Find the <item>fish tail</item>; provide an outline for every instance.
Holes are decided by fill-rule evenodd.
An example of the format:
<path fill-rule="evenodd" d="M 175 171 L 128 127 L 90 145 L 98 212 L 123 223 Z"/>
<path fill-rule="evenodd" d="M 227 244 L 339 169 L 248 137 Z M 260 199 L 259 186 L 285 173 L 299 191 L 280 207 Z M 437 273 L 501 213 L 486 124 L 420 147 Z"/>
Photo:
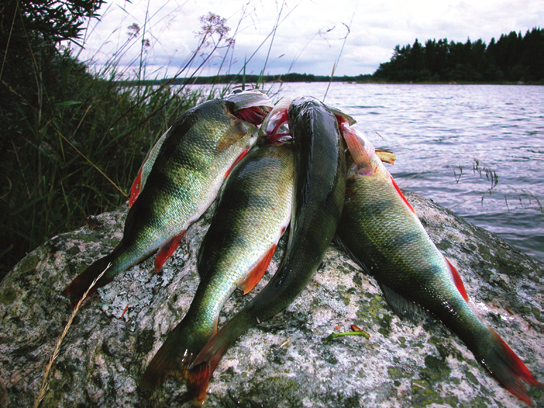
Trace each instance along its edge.
<path fill-rule="evenodd" d="M 188 314 L 176 327 L 169 335 L 167 339 L 152 359 L 145 371 L 141 381 L 141 388 L 146 389 L 159 386 L 167 377 L 172 376 L 180 380 L 186 380 L 190 394 L 193 387 L 198 387 L 200 379 L 197 379 L 206 373 L 200 374 L 199 369 L 189 373 L 189 368 L 197 355 L 211 337 L 215 334 L 216 329 L 215 326 L 210 334 L 205 334 L 194 329 Z"/>
<path fill-rule="evenodd" d="M 244 309 L 232 319 L 214 336 L 211 339 L 199 353 L 191 366 L 191 370 L 197 369 L 193 383 L 191 384 L 193 396 L 202 396 L 205 398 L 209 382 L 215 370 L 221 359 L 226 352 L 235 342 L 241 334 L 251 327 L 256 325 L 259 321 L 250 313 L 244 313 Z"/>
<path fill-rule="evenodd" d="M 186 380 L 189 398 L 192 398 L 194 405 L 202 405 L 206 399 L 208 386 L 215 368 L 211 369 L 209 365 L 204 363 L 190 369 L 186 373 Z"/>
<path fill-rule="evenodd" d="M 533 403 L 526 390 L 522 380 L 530 385 L 534 385 L 542 388 L 542 386 L 535 378 L 518 356 L 514 352 L 494 330 L 490 329 L 491 343 L 486 342 L 485 351 L 480 354 L 480 360 L 484 366 L 497 380 L 502 385 L 511 393 L 532 407 Z"/>
<path fill-rule="evenodd" d="M 117 257 L 116 251 L 98 260 L 92 264 L 82 273 L 78 276 L 64 289 L 63 294 L 71 299 L 71 307 L 74 309 L 93 282 Z M 108 271 L 99 279 L 91 289 L 88 294 L 89 295 L 94 292 L 99 288 L 104 286 L 112 281 L 114 275 Z"/>

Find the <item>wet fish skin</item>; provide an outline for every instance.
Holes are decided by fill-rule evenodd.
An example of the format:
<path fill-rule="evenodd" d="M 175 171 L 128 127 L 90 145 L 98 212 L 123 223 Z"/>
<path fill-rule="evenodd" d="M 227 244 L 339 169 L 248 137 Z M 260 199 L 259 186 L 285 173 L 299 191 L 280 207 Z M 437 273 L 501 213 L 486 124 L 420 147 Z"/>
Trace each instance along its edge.
<path fill-rule="evenodd" d="M 225 176 L 238 158 L 246 153 L 256 140 L 257 129 L 255 125 L 239 119 L 236 104 L 228 99 L 208 101 L 186 112 L 180 116 L 165 139 L 148 176 L 145 187 L 130 209 L 125 222 L 123 239 L 112 253 L 92 264 L 65 289 L 64 294 L 70 297 L 74 307 L 97 276 L 109 265 L 109 269 L 93 288 L 93 291 L 112 281 L 115 276 L 146 258 L 159 249 L 159 253 L 155 262 L 156 269 L 160 269 L 166 258 L 174 251 L 185 231 L 192 222 L 196 221 L 214 200 L 221 186 Z M 254 96 L 260 105 L 244 109 L 269 111 L 262 98 L 262 94 L 258 93 Z"/>
<path fill-rule="evenodd" d="M 256 89 L 251 90 L 235 92 L 226 96 L 224 100 L 233 107 L 233 110 L 239 119 L 257 125 L 261 124 L 267 115 L 267 109 L 262 109 L 261 106 L 268 108 L 273 106 L 264 92 Z M 157 157 L 165 140 L 169 137 L 173 129 L 173 125 L 160 137 L 146 155 L 142 164 L 132 185 L 128 206 L 131 207 L 143 189 Z M 176 121 L 180 122 L 182 116 Z"/>
<path fill-rule="evenodd" d="M 199 253 L 198 268 L 201 280 L 189 310 L 182 321 L 175 327 L 148 366 L 141 381 L 144 388 L 159 385 L 169 374 L 185 379 L 191 395 L 195 393 L 196 400 L 203 399 L 198 393 L 201 372 L 197 370 L 187 371 L 194 358 L 217 331 L 217 324 L 221 308 L 236 287 L 240 287 L 246 294 L 258 282 L 266 270 L 279 240 L 290 222 L 294 179 L 294 157 L 291 145 L 268 146 L 263 144 L 253 149 L 230 174 L 222 190 L 220 199 L 210 227 L 204 239 Z"/>
<path fill-rule="evenodd" d="M 292 134 L 295 148 L 295 189 L 289 239 L 284 258 L 276 273 L 263 290 L 243 309 L 231 319 L 203 349 L 193 364 L 193 369 L 208 370 L 208 379 L 226 351 L 245 330 L 275 315 L 289 305 L 306 286 L 321 263 L 324 255 L 334 235 L 343 207 L 346 172 L 344 149 L 334 114 L 322 103 L 312 98 L 296 98 L 289 108 L 289 127 Z M 202 383 L 201 395 L 205 396 L 207 381 Z"/>
<path fill-rule="evenodd" d="M 344 209 L 337 233 L 340 240 L 352 257 L 358 263 L 379 282 L 389 303 L 401 317 L 414 317 L 414 303 L 431 312 L 460 337 L 482 365 L 509 391 L 532 407 L 532 402 L 526 392 L 521 379 L 532 385 L 539 385 L 520 359 L 495 332 L 483 324 L 468 305 L 468 298 L 460 280 L 452 279 L 457 273 L 432 242 L 412 208 L 401 193 L 393 179 L 375 152 L 370 142 L 364 138 L 359 138 L 365 148 L 354 154 L 357 165 L 348 177 Z"/>

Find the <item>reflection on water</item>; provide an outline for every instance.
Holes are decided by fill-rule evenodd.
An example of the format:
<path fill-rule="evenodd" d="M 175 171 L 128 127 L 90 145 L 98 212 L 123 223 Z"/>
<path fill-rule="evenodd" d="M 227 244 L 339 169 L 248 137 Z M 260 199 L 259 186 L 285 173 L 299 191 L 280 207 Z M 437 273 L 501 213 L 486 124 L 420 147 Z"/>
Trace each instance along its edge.
<path fill-rule="evenodd" d="M 369 136 L 376 147 L 393 151 L 397 157 L 396 165 L 388 167 L 401 187 L 418 193 L 457 213 L 473 223 L 497 234 L 526 252 L 544 261 L 544 86 L 444 85 L 393 85 L 332 83 L 325 102 L 356 118 L 358 129 L 376 131 Z M 271 95 L 312 96 L 322 99 L 327 87 L 327 83 L 289 83 L 272 87 Z"/>

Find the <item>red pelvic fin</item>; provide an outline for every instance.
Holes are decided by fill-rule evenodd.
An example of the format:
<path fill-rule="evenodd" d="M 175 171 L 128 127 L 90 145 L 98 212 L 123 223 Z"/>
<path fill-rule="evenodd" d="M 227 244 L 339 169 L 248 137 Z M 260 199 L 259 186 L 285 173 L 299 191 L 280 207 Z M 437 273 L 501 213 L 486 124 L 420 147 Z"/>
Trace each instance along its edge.
<path fill-rule="evenodd" d="M 166 244 L 160 249 L 156 257 L 155 262 L 155 268 L 156 272 L 159 272 L 164 264 L 168 258 L 172 256 L 172 255 L 178 247 L 186 231 L 186 229 L 179 234 L 175 236 Z"/>
<path fill-rule="evenodd" d="M 238 287 L 246 294 L 250 292 L 263 277 L 268 267 L 276 248 L 276 245 L 273 245 L 267 252 L 263 257 L 257 264 L 249 273 L 246 278 Z"/>
<path fill-rule="evenodd" d="M 529 384 L 543 388 L 541 384 L 537 381 L 519 357 L 517 356 L 497 333 L 490 329 L 495 337 L 492 345 L 483 359 L 483 364 L 499 382 L 503 386 L 511 393 L 532 407 L 533 403 L 531 399 L 527 393 L 522 381 L 524 381 Z"/>
<path fill-rule="evenodd" d="M 138 197 L 141 191 L 141 178 L 143 170 L 143 166 L 141 167 L 134 181 L 132 186 L 128 205 L 129 209 L 134 203 Z"/>
<path fill-rule="evenodd" d="M 249 150 L 249 148 L 246 148 L 235 161 L 227 171 L 225 174 L 224 178 L 227 178 L 228 176 L 234 168 L 247 154 Z"/>
<path fill-rule="evenodd" d="M 415 215 L 415 212 L 413 208 L 407 200 L 395 181 L 392 176 L 390 178 L 393 185 L 398 193 L 409 208 Z"/>
<path fill-rule="evenodd" d="M 461 278 L 458 272 L 448 259 L 444 257 L 449 268 L 451 275 L 452 278 L 455 284 L 455 285 L 464 299 L 468 302 L 468 296 Z"/>

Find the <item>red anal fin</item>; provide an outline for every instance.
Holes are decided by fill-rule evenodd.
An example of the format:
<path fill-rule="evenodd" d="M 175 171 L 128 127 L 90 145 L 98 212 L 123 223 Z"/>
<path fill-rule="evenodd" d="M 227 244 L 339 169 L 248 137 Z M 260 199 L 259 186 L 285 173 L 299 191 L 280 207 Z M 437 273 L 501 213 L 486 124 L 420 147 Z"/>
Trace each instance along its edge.
<path fill-rule="evenodd" d="M 132 186 L 128 205 L 129 209 L 134 203 L 138 197 L 141 191 L 141 179 L 143 168 L 142 166 L 139 171 L 134 181 Z"/>
<path fill-rule="evenodd" d="M 235 161 L 228 170 L 225 174 L 224 178 L 225 177 L 226 179 L 236 165 L 246 156 L 249 150 L 249 148 L 246 148 Z"/>
<path fill-rule="evenodd" d="M 243 292 L 245 294 L 249 293 L 263 277 L 268 267 L 276 248 L 276 245 L 273 245 L 267 252 L 263 257 L 257 264 L 249 273 L 245 280 L 238 286 Z"/>
<path fill-rule="evenodd" d="M 156 257 L 155 262 L 155 271 L 159 272 L 167 259 L 173 254 L 178 247 L 186 231 L 186 229 L 179 234 L 175 236 L 165 245 L 161 248 Z"/>
<path fill-rule="evenodd" d="M 444 257 L 449 268 L 451 275 L 452 278 L 455 284 L 455 285 L 464 299 L 468 302 L 468 296 L 465 289 L 464 285 L 460 276 L 456 269 L 447 258 Z"/>
<path fill-rule="evenodd" d="M 413 208 L 407 200 L 395 181 L 391 175 L 390 177 L 391 181 L 396 190 L 406 204 L 413 213 L 415 214 L 415 212 Z"/>

